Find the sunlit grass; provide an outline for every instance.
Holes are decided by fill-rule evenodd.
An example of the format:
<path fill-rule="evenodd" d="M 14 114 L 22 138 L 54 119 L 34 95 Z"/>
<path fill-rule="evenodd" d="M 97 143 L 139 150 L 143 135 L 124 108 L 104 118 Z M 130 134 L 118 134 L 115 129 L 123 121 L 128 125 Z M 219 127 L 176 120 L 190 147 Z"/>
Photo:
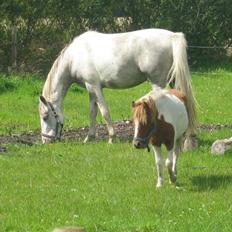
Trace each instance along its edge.
<path fill-rule="evenodd" d="M 145 150 L 136 150 L 127 142 L 118 142 L 113 145 L 109 145 L 104 142 L 100 142 L 84 145 L 80 143 L 69 142 L 53 144 L 44 146 L 39 144 L 31 147 L 21 146 L 13 144 L 8 147 L 9 150 L 7 154 L 0 156 L 1 179 L 0 198 L 1 231 L 47 231 L 51 228 L 61 225 L 77 225 L 85 227 L 90 231 L 199 231 L 227 231 L 232 224 L 230 219 L 232 206 L 230 198 L 232 187 L 231 183 L 232 179 L 231 152 L 223 157 L 214 157 L 209 152 L 211 142 L 222 134 L 229 136 L 230 130 L 209 133 L 200 133 L 200 139 L 201 147 L 197 151 L 181 154 L 178 165 L 178 181 L 180 188 L 176 189 L 168 184 L 168 177 L 165 169 L 165 186 L 157 191 L 155 187 L 156 175 L 153 155 Z"/>
<path fill-rule="evenodd" d="M 231 217 L 232 205 L 231 197 L 232 187 L 232 152 L 228 151 L 225 156 L 211 156 L 210 151 L 211 144 L 217 139 L 231 136 L 231 130 L 225 129 L 216 131 L 202 131 L 198 134 L 200 149 L 184 153 L 180 156 L 178 164 L 178 179 L 179 189 L 169 185 L 166 169 L 164 187 L 158 190 L 155 188 L 156 174 L 153 155 L 145 150 L 135 150 L 129 142 L 116 141 L 112 146 L 103 141 L 84 144 L 73 141 L 68 141 L 46 145 L 38 143 L 31 146 L 16 144 L 7 144 L 7 152 L 0 155 L 0 231 L 7 232 L 40 232 L 51 231 L 53 227 L 69 225 L 85 227 L 89 231 L 104 231 L 115 232 L 119 231 L 138 232 L 153 231 L 164 232 L 169 231 L 173 232 L 200 231 L 206 232 L 231 231 L 232 225 Z M 0 134 L 11 134 L 39 130 L 38 99 L 43 83 L 40 79 L 29 76 L 21 77 L 14 76 L 6 81 L 4 77 L 0 77 Z M 231 90 L 232 78 L 231 73 L 224 70 L 215 70 L 210 73 L 193 73 L 193 84 L 199 104 L 199 117 L 200 123 L 214 123 L 231 124 Z M 150 88 L 147 82 L 137 87 L 127 90 L 105 90 L 105 95 L 114 121 L 131 117 L 131 101 L 145 94 Z M 66 121 L 65 128 L 85 126 L 88 124 L 88 95 L 85 90 L 72 86 L 65 99 L 64 106 Z M 98 121 L 103 121 L 100 115 Z"/>

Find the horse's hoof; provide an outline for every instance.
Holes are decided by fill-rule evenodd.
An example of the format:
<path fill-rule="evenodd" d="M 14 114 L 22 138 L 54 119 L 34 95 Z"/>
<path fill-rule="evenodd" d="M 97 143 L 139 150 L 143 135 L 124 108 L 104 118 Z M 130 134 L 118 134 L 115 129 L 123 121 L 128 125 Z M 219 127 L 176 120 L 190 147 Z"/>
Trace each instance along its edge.
<path fill-rule="evenodd" d="M 156 188 L 161 188 L 162 187 L 162 183 L 157 183 Z"/>
<path fill-rule="evenodd" d="M 93 135 L 87 135 L 83 142 L 84 143 L 86 143 L 94 140 L 95 138 L 95 136 Z"/>
<path fill-rule="evenodd" d="M 109 144 L 113 144 L 113 138 L 109 138 L 108 142 Z"/>
<path fill-rule="evenodd" d="M 196 149 L 198 146 L 198 141 L 196 136 L 191 136 L 187 138 L 186 138 L 183 145 L 183 150 L 186 151 L 190 151 Z"/>

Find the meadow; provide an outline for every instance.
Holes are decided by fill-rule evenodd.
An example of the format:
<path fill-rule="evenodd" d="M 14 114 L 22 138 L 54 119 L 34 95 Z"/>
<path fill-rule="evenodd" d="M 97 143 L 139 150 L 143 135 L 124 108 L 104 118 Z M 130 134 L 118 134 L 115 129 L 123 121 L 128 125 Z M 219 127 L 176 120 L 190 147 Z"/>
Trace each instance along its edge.
<path fill-rule="evenodd" d="M 231 129 L 220 129 L 222 130 L 198 131 L 199 148 L 194 151 L 182 153 L 178 163 L 178 180 L 179 188 L 169 185 L 166 170 L 164 187 L 160 190 L 155 188 L 156 172 L 153 155 L 145 150 L 135 150 L 130 141 L 117 141 L 111 146 L 105 141 L 92 142 L 85 145 L 77 141 L 64 141 L 52 144 L 44 145 L 38 142 L 32 146 L 23 145 L 18 143 L 4 144 L 7 148 L 7 152 L 0 153 L 0 232 L 47 232 L 58 226 L 83 226 L 87 231 L 106 232 L 134 232 L 199 231 L 203 232 L 232 231 L 231 215 L 232 211 L 232 151 L 228 151 L 224 156 L 211 156 L 210 147 L 215 140 L 220 138 L 231 137 Z M 35 76 L 27 75 L 13 76 L 0 76 L 0 134 L 5 135 L 39 131 L 38 100 L 44 81 Z M 192 72 L 194 91 L 199 104 L 198 110 L 199 124 L 232 124 L 231 90 L 232 82 L 232 72 L 228 69 L 211 68 Z M 73 85 L 64 100 L 65 128 L 75 128 L 88 125 L 88 95 L 85 90 Z M 104 90 L 113 120 L 131 119 L 131 101 L 145 94 L 151 88 L 147 82 L 137 87 L 126 90 Z M 98 123 L 104 122 L 99 114 Z"/>

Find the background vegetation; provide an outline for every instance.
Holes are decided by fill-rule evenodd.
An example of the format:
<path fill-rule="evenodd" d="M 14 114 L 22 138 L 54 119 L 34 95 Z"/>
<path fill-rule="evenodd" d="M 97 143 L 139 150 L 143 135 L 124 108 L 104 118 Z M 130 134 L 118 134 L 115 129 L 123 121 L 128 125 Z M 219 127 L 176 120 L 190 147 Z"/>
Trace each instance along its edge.
<path fill-rule="evenodd" d="M 175 31 L 181 31 L 185 33 L 189 45 L 213 46 L 227 47 L 231 45 L 232 41 L 232 9 L 230 0 L 199 0 L 195 1 L 189 0 L 123 0 L 119 1 L 105 0 L 91 0 L 87 1 L 83 0 L 46 0 L 48 1 L 36 0 L 25 1 L 17 0 L 11 0 L 0 3 L 0 71 L 4 71 L 11 70 L 12 66 L 18 70 L 46 73 L 60 50 L 76 36 L 87 30 L 95 30 L 105 32 L 120 32 L 153 27 L 159 28 L 163 28 Z M 200 65 L 214 61 L 218 62 L 222 60 L 226 53 L 226 49 L 201 49 L 189 48 L 190 63 Z"/>

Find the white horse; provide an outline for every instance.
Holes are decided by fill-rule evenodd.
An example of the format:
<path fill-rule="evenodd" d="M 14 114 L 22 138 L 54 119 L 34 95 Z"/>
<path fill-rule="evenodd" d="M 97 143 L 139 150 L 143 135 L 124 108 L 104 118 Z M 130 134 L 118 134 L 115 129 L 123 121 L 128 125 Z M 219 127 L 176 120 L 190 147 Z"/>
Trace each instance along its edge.
<path fill-rule="evenodd" d="M 43 143 L 50 142 L 60 138 L 64 119 L 62 109 L 62 103 L 66 93 L 70 85 L 75 82 L 86 88 L 89 92 L 90 106 L 90 123 L 88 135 L 85 139 L 85 142 L 95 135 L 95 129 L 97 110 L 98 107 L 107 124 L 109 137 L 110 144 L 114 135 L 114 131 L 109 111 L 102 92 L 102 88 L 111 88 L 120 89 L 133 87 L 147 80 L 153 85 L 157 85 L 164 88 L 168 82 L 175 80 L 175 87 L 186 94 L 189 111 L 191 129 L 194 134 L 196 126 L 196 119 L 195 100 L 192 91 L 190 74 L 187 60 L 186 45 L 186 41 L 183 33 L 175 33 L 167 30 L 159 29 L 147 29 L 132 32 L 113 34 L 105 34 L 92 31 L 87 32 L 77 37 L 67 46 L 63 49 L 51 68 L 44 86 L 39 106 L 42 139 Z"/>

